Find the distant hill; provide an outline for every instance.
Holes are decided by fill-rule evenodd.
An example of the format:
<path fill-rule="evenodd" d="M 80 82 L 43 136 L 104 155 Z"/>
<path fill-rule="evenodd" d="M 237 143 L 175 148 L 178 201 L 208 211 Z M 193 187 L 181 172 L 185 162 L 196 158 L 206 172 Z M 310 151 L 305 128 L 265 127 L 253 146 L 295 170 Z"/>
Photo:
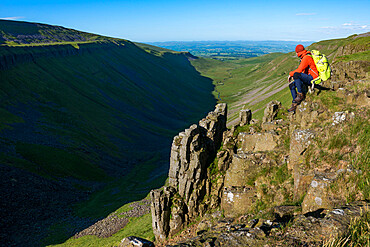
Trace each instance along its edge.
<path fill-rule="evenodd" d="M 129 41 L 104 37 L 61 27 L 42 24 L 0 20 L 1 45 L 0 51 L 0 178 L 2 182 L 0 188 L 1 213 L 0 232 L 1 241 L 9 246 L 26 244 L 36 246 L 61 219 L 67 226 L 61 238 L 68 237 L 128 202 L 145 197 L 149 190 L 164 183 L 168 167 L 169 151 L 173 136 L 179 131 L 202 118 L 216 103 L 211 93 L 214 87 L 210 79 L 201 76 L 188 61 L 190 54 L 170 51 L 144 45 L 140 47 Z"/>
<path fill-rule="evenodd" d="M 48 44 L 52 43 L 69 42 L 86 42 L 113 40 L 118 40 L 116 39 L 102 36 L 94 34 L 88 33 L 66 28 L 59 26 L 55 26 L 38 23 L 34 23 L 19 21 L 0 20 L 0 44 L 13 45 Z"/>
<path fill-rule="evenodd" d="M 289 41 L 171 41 L 167 42 L 156 42 L 150 43 L 153 45 L 177 51 L 187 51 L 193 54 L 193 55 L 222 60 L 232 60 L 260 56 L 266 54 L 280 52 L 286 53 L 292 51 L 296 47 L 297 42 Z M 306 46 L 310 45 L 313 42 L 299 42 Z"/>

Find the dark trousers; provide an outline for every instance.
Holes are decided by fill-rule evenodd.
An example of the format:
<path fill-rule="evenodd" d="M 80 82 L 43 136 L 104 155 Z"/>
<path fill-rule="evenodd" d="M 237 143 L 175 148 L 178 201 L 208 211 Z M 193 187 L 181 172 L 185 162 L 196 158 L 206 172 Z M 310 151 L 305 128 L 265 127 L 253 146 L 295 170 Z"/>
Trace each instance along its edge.
<path fill-rule="evenodd" d="M 299 73 L 295 72 L 293 77 L 294 81 L 293 82 L 289 84 L 289 87 L 292 95 L 293 101 L 291 102 L 295 103 L 294 100 L 297 96 L 297 91 L 300 93 L 307 93 L 308 87 L 309 86 L 311 86 L 311 82 L 313 79 L 313 77 L 304 73 Z"/>

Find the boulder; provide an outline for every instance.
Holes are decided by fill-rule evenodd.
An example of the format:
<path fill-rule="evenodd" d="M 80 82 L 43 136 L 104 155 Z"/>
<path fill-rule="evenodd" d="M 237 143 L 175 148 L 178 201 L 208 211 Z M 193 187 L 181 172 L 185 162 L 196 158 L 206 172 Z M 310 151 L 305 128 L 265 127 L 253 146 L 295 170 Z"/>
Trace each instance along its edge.
<path fill-rule="evenodd" d="M 281 206 L 277 206 L 273 208 L 274 213 L 276 217 L 280 220 L 287 221 L 293 217 L 295 212 L 299 210 L 300 207 L 299 206 L 295 206 L 283 205 Z"/>
<path fill-rule="evenodd" d="M 340 206 L 341 204 L 346 203 L 340 197 L 332 193 L 330 189 L 330 185 L 337 177 L 337 173 L 328 173 L 321 175 L 316 174 L 312 180 L 302 203 L 302 213 L 312 212 L 321 209 L 331 209 L 336 206 Z"/>
<path fill-rule="evenodd" d="M 345 233 L 349 226 L 351 221 L 355 219 L 355 218 L 359 218 L 369 205 L 368 203 L 359 201 L 361 202 L 354 202 L 343 207 L 336 208 L 326 213 L 324 211 L 319 215 L 312 214 L 300 215 L 294 218 L 292 226 L 286 230 L 286 236 L 290 239 L 299 239 L 301 244 L 305 244 L 302 246 L 321 246 L 323 240 L 327 240 L 335 236 L 339 236 Z"/>
<path fill-rule="evenodd" d="M 240 126 L 249 125 L 251 121 L 252 117 L 252 111 L 249 109 L 242 109 L 239 114 L 239 124 Z"/>
<path fill-rule="evenodd" d="M 278 144 L 279 136 L 273 132 L 266 132 L 264 133 L 256 133 L 252 134 L 244 133 L 239 133 L 238 138 L 238 148 L 239 146 L 238 152 L 252 152 L 269 151 L 273 150 Z"/>
<path fill-rule="evenodd" d="M 274 100 L 270 102 L 266 105 L 266 107 L 264 111 L 264 115 L 262 121 L 263 122 L 270 122 L 274 120 L 276 118 L 279 108 L 281 108 L 281 102 Z"/>
<path fill-rule="evenodd" d="M 121 240 L 121 242 L 119 245 L 119 247 L 153 247 L 155 246 L 154 243 L 148 240 L 133 236 L 129 236 L 131 237 L 127 237 Z"/>
<path fill-rule="evenodd" d="M 346 121 L 348 121 L 354 118 L 354 113 L 346 111 L 347 112 L 335 112 L 332 118 L 333 120 L 333 121 L 332 125 L 336 125 L 342 123 Z"/>
<path fill-rule="evenodd" d="M 295 121 L 299 123 L 300 124 L 300 128 L 305 129 L 306 129 L 310 128 L 312 124 L 318 121 L 318 116 L 320 115 L 317 109 L 319 109 L 319 106 L 317 102 L 311 102 L 303 101 L 297 108 L 295 116 Z"/>
<path fill-rule="evenodd" d="M 222 200 L 222 208 L 226 217 L 236 217 L 247 213 L 252 205 L 257 199 L 256 194 L 256 189 L 252 186 L 233 186 L 231 187 L 225 187 L 224 190 Z"/>

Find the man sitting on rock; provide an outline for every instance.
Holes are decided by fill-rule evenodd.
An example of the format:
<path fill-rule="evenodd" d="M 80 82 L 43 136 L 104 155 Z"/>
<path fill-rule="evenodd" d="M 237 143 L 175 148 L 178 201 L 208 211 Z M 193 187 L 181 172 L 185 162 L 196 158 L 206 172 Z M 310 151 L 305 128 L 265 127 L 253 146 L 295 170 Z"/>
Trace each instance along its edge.
<path fill-rule="evenodd" d="M 291 108 L 287 111 L 294 112 L 297 106 L 305 99 L 305 95 L 307 91 L 307 86 L 311 86 L 311 81 L 316 78 L 317 78 L 319 74 L 313 59 L 311 55 L 310 51 L 305 50 L 304 45 L 298 44 L 295 49 L 297 55 L 301 60 L 299 67 L 295 70 L 289 73 L 288 81 L 291 82 L 289 85 L 293 99 Z M 292 83 L 291 81 L 293 77 L 294 81 Z"/>

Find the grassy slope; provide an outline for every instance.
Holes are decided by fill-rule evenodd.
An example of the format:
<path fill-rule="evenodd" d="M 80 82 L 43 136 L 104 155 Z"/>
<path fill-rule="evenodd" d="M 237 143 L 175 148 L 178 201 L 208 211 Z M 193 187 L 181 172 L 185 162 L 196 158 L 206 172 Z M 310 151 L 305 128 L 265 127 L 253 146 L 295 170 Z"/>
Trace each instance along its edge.
<path fill-rule="evenodd" d="M 89 200 L 73 207 L 75 214 L 80 217 L 100 218 L 121 207 L 124 203 L 145 197 L 149 190 L 162 185 L 166 177 L 169 147 L 173 136 L 188 125 L 197 121 L 213 108 L 215 101 L 211 93 L 213 88 L 210 80 L 201 76 L 191 65 L 183 53 L 171 52 L 147 46 L 141 48 L 128 41 L 114 39 L 43 25 L 0 21 L 0 31 L 14 38 L 11 43 L 0 45 L 0 57 L 2 65 L 13 64 L 0 71 L 1 84 L 0 95 L 0 165 L 15 167 L 37 174 L 47 180 L 73 179 L 74 186 L 77 190 L 88 191 L 94 188 L 82 181 L 105 182 L 110 181 L 104 189 L 94 193 Z M 24 32 L 31 35 L 42 32 L 40 39 L 23 41 L 16 44 L 17 33 Z M 13 27 L 9 23 L 16 24 L 16 32 L 11 32 Z M 63 235 L 61 240 L 69 236 Z M 45 42 L 49 45 L 39 44 Z"/>
<path fill-rule="evenodd" d="M 66 28 L 59 26 L 55 26 L 38 23 L 34 23 L 18 21 L 0 20 L 0 45 L 13 45 L 36 44 L 45 44 L 65 42 L 92 42 L 100 40 L 118 40 L 111 38 L 102 36 L 94 34 L 83 32 L 76 30 Z"/>
<path fill-rule="evenodd" d="M 289 100 L 289 93 L 279 90 L 285 85 L 288 72 L 294 68 L 298 63 L 291 54 L 283 54 L 275 53 L 259 57 L 240 60 L 229 62 L 223 62 L 206 59 L 199 59 L 191 63 L 204 75 L 213 79 L 216 86 L 217 93 L 219 93 L 221 100 L 229 104 L 229 121 L 235 120 L 239 111 L 244 104 L 254 112 L 254 117 L 258 118 L 262 117 L 263 110 L 263 106 L 275 96 L 268 95 L 273 91 L 278 90 L 273 94 L 278 93 L 284 104 L 288 104 Z"/>
<path fill-rule="evenodd" d="M 203 58 L 193 61 L 192 64 L 204 75 L 212 78 L 216 87 L 214 93 L 218 100 L 229 104 L 229 122 L 235 120 L 238 116 L 239 110 L 244 106 L 252 110 L 254 118 L 261 119 L 263 115 L 263 109 L 268 102 L 276 99 L 281 101 L 285 107 L 288 107 L 291 101 L 291 97 L 287 82 L 288 73 L 299 65 L 299 61 L 294 53 L 282 54 L 275 53 L 259 57 L 234 61 L 224 62 Z M 341 39 L 321 41 L 313 44 L 306 49 L 312 50 L 316 49 L 327 55 L 331 63 L 335 63 L 340 61 L 369 60 L 369 48 L 370 44 L 368 34 L 356 36 L 351 36 L 347 38 Z"/>
<path fill-rule="evenodd" d="M 3 86 L 0 91 L 1 110 L 8 116 L 0 121 L 4 131 L 10 134 L 26 125 L 41 129 L 59 140 L 59 144 L 51 143 L 58 147 L 81 148 L 93 154 L 91 147 L 101 146 L 100 152 L 115 158 L 119 157 L 115 164 L 133 158 L 139 154 L 156 151 L 167 146 L 174 134 L 188 123 L 196 120 L 209 110 L 213 104 L 211 95 L 206 96 L 212 89 L 207 79 L 201 78 L 182 55 L 167 53 L 160 56 L 151 55 L 131 44 L 127 43 L 123 48 L 112 44 L 104 50 L 102 49 L 76 56 L 68 56 L 61 58 L 40 58 L 34 63 L 24 63 L 7 70 L 0 72 Z M 36 110 L 37 120 L 22 119 L 22 114 Z M 10 139 L 12 143 L 22 142 L 22 137 Z M 155 142 L 166 140 L 166 146 Z M 32 105 L 33 109 L 28 109 L 23 104 Z M 99 163 L 99 157 L 95 157 L 94 163 Z M 42 52 L 48 52 L 47 48 L 41 47 Z"/>

